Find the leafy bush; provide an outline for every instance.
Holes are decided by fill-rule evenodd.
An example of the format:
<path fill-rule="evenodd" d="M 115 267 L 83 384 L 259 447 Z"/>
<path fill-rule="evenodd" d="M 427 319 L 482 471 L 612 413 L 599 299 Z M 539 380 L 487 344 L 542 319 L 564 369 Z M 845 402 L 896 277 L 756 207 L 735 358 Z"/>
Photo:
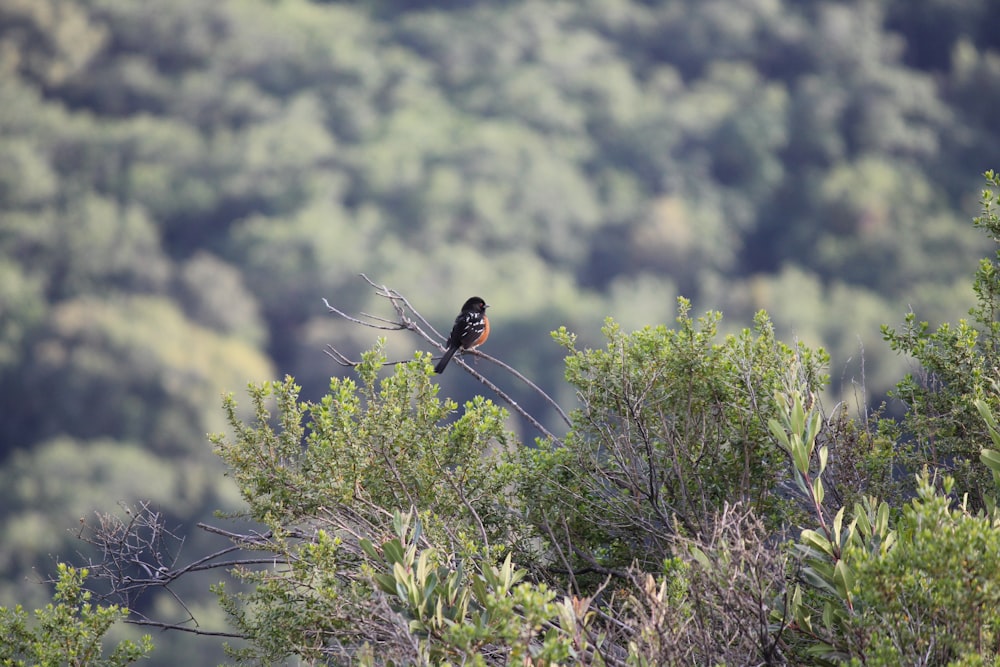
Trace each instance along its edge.
<path fill-rule="evenodd" d="M 603 331 L 609 342 L 605 349 L 576 349 L 575 337 L 562 329 L 554 337 L 568 350 L 566 378 L 577 391 L 583 407 L 573 412 L 573 426 L 564 444 L 541 443 L 538 449 L 523 452 L 529 474 L 521 483 L 532 518 L 555 547 L 581 560 L 581 567 L 626 568 L 634 562 L 652 568 L 673 554 L 676 535 L 698 536 L 712 532 L 716 514 L 729 503 L 741 500 L 773 529 L 789 521 L 795 510 L 780 489 L 788 479 L 787 457 L 768 434 L 768 421 L 778 410 L 775 393 L 793 383 L 807 393 L 817 392 L 826 379 L 821 370 L 827 359 L 823 351 L 789 347 L 775 339 L 772 325 L 763 312 L 757 316 L 754 327 L 719 340 L 717 329 L 721 316 L 711 312 L 695 321 L 690 315 L 690 303 L 680 298 L 676 330 L 661 325 L 626 334 L 609 319 Z"/>
<path fill-rule="evenodd" d="M 907 314 L 902 329 L 883 327 L 883 336 L 893 350 L 913 357 L 919 364 L 919 371 L 905 375 L 893 394 L 908 407 L 903 422 L 905 445 L 901 450 L 900 463 L 915 475 L 924 467 L 953 477 L 958 493 L 968 493 L 972 510 L 982 508 L 991 492 L 992 482 L 988 471 L 979 465 L 979 451 L 986 438 L 985 427 L 974 402 L 982 397 L 994 411 L 1000 408 L 1000 378 L 997 374 L 1000 361 L 1000 252 L 998 248 L 992 257 L 981 260 L 973 282 L 978 304 L 970 312 L 970 320 L 960 320 L 956 326 L 945 322 L 932 332 L 928 322 L 918 322 L 914 313 Z M 982 213 L 973 223 L 995 243 L 1000 245 L 1000 175 L 990 170 L 984 176 L 992 189 L 982 190 Z"/>
<path fill-rule="evenodd" d="M 129 612 L 116 606 L 96 606 L 90 602 L 92 594 L 83 587 L 89 571 L 60 563 L 53 602 L 42 609 L 35 610 L 34 623 L 20 606 L 0 608 L 0 665 L 19 667 L 34 665 L 53 667 L 64 665 L 75 667 L 117 667 L 130 664 L 146 656 L 153 648 L 150 636 L 144 635 L 138 644 L 130 640 L 123 640 L 105 657 L 102 645 L 105 635 L 114 623 L 127 618 Z"/>

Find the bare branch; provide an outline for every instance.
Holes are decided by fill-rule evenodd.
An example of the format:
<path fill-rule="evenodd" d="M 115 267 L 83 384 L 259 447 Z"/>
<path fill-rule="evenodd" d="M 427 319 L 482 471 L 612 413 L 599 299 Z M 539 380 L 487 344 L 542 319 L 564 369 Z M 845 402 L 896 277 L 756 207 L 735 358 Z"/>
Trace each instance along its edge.
<path fill-rule="evenodd" d="M 562 441 L 548 430 L 536 419 L 507 394 L 466 362 L 459 355 L 454 360 L 475 378 L 487 387 L 519 414 L 544 436 L 558 445 L 562 445 Z M 494 360 L 478 350 L 477 350 L 469 350 L 464 353 Z"/>
<path fill-rule="evenodd" d="M 413 314 L 426 330 L 430 331 L 439 339 L 446 339 L 447 337 L 438 332 L 408 301 L 404 296 L 395 291 L 382 286 L 380 289 L 384 292 L 386 296 L 394 301 L 394 306 L 396 301 L 400 302 Z M 362 272 L 361 277 L 374 287 L 378 287 Z"/>
<path fill-rule="evenodd" d="M 367 327 L 376 329 L 393 331 L 407 328 L 404 324 L 397 322 L 393 322 L 379 318 L 377 321 L 388 323 L 388 325 L 382 325 L 356 318 L 349 315 L 329 304 L 326 298 L 322 298 L 324 303 L 330 311 L 351 322 Z M 372 316 L 361 313 L 370 319 L 374 319 Z"/>
<path fill-rule="evenodd" d="M 155 627 L 165 630 L 173 630 L 190 633 L 203 636 L 212 636 L 242 639 L 244 636 L 237 633 L 222 631 L 216 631 L 204 630 L 198 627 L 192 627 L 180 624 L 162 622 L 145 619 L 128 619 L 126 622 L 133 625 Z"/>
<path fill-rule="evenodd" d="M 398 318 L 393 320 L 361 312 L 362 317 L 354 317 L 333 306 L 323 297 L 323 302 L 330 312 L 352 323 L 378 330 L 389 331 L 407 330 L 415 333 L 428 343 L 443 351 L 445 347 L 440 343 L 447 338 L 437 331 L 412 305 L 402 294 L 384 285 L 377 284 L 364 274 L 360 275 L 375 291 L 376 295 L 389 300 Z M 463 361 L 460 354 L 456 359 L 461 366 L 487 387 L 545 437 L 560 445 L 562 441 L 496 385 Z M 524 383 L 554 409 L 567 426 L 571 425 L 569 417 L 552 397 L 518 371 L 494 357 L 477 350 L 469 350 L 462 353 L 481 357 L 495 364 Z M 323 351 L 339 365 L 346 367 L 357 366 L 360 362 L 351 359 L 330 344 Z M 385 363 L 391 365 L 407 362 L 402 360 Z"/>
<path fill-rule="evenodd" d="M 153 509 L 149 502 L 143 501 L 134 506 L 120 504 L 124 516 L 97 513 L 93 522 L 82 520 L 77 535 L 79 539 L 95 548 L 99 556 L 87 559 L 90 579 L 98 583 L 101 590 L 92 592 L 101 600 L 108 600 L 130 610 L 131 616 L 126 622 L 137 625 L 174 629 L 201 635 L 236 637 L 240 635 L 224 631 L 204 630 L 184 600 L 171 586 L 180 578 L 194 572 L 273 564 L 275 557 L 273 553 L 266 556 L 230 557 L 248 550 L 271 550 L 271 532 L 236 533 L 202 523 L 197 524 L 199 528 L 227 539 L 231 544 L 185 564 L 179 564 L 184 539 L 166 528 L 163 514 Z M 155 590 L 165 590 L 187 617 L 180 622 L 166 622 L 149 619 L 137 610 L 146 595 Z"/>
<path fill-rule="evenodd" d="M 351 359 L 335 348 L 328 344 L 324 350 L 325 355 L 332 357 L 337 364 L 346 367 L 355 367 L 359 365 L 361 361 L 356 361 Z M 384 366 L 391 366 L 408 363 L 413 359 L 401 359 L 403 360 L 389 361 L 382 362 Z"/>
<path fill-rule="evenodd" d="M 567 426 L 572 426 L 571 422 L 568 416 L 555 400 L 534 383 L 518 371 L 500 360 L 477 349 L 464 352 L 479 356 L 499 366 L 526 384 L 537 393 L 551 406 L 555 409 Z"/>

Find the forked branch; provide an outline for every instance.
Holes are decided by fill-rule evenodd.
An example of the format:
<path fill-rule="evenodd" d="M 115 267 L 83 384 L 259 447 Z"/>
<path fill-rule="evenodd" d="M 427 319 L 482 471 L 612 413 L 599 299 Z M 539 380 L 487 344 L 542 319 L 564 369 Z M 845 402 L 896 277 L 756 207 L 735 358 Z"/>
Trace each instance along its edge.
<path fill-rule="evenodd" d="M 214 552 L 187 563 L 182 562 L 181 555 L 184 539 L 166 527 L 164 515 L 152 508 L 149 502 L 144 501 L 132 506 L 121 503 L 123 516 L 111 514 L 97 513 L 94 521 L 82 520 L 77 537 L 94 548 L 99 555 L 88 559 L 89 578 L 98 584 L 94 594 L 99 600 L 130 609 L 128 623 L 212 636 L 241 637 L 239 634 L 202 628 L 191 611 L 172 585 L 182 577 L 198 571 L 217 570 L 228 571 L 235 567 L 273 564 L 275 557 L 273 553 L 263 556 L 255 555 L 246 549 L 266 550 L 270 540 L 269 535 L 256 532 L 236 534 L 199 523 L 203 530 L 224 535 L 230 543 Z M 155 590 L 162 590 L 172 597 L 185 616 L 174 622 L 152 620 L 139 611 L 139 601 Z"/>
<path fill-rule="evenodd" d="M 380 331 L 397 331 L 404 330 L 413 332 L 428 344 L 436 347 L 443 352 L 445 348 L 442 342 L 447 340 L 445 336 L 438 332 L 408 300 L 396 290 L 375 283 L 365 275 L 360 275 L 375 291 L 376 295 L 388 300 L 396 314 L 396 319 L 389 319 L 361 312 L 360 318 L 353 316 L 332 305 L 324 297 L 323 301 L 330 312 L 352 323 Z M 561 440 L 494 383 L 459 357 L 455 361 L 522 417 L 545 437 L 560 445 Z M 557 402 L 536 384 L 512 367 L 492 356 L 476 349 L 463 352 L 491 362 L 525 384 L 555 410 L 567 427 L 571 425 L 569 417 Z M 324 352 L 342 366 L 351 367 L 358 365 L 360 361 L 354 360 L 329 344 Z M 388 362 L 387 365 L 406 363 L 401 360 Z"/>

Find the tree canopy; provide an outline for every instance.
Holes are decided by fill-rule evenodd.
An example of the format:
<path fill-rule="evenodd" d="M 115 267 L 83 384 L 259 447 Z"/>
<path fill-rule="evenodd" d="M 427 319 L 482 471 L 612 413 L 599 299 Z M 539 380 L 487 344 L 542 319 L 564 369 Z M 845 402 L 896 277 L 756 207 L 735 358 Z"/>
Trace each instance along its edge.
<path fill-rule="evenodd" d="M 536 534 L 482 518 L 494 510 L 439 488 L 411 492 L 481 517 L 467 541 L 519 545 L 506 571 L 502 552 L 478 555 L 491 591 L 545 583 L 548 593 L 518 602 L 548 623 L 568 582 L 538 577 L 546 557 L 569 548 L 552 522 L 557 514 L 592 567 L 620 571 L 638 557 L 655 581 L 633 578 L 631 609 L 659 613 L 679 590 L 649 564 L 676 554 L 679 540 L 710 531 L 729 500 L 747 503 L 725 529 L 755 535 L 806 520 L 784 486 L 769 420 L 781 418 L 792 365 L 802 394 L 829 406 L 846 399 L 859 415 L 835 419 L 851 446 L 830 449 L 829 491 L 849 510 L 872 494 L 892 504 L 904 493 L 891 470 L 944 467 L 975 510 L 989 506 L 993 479 L 977 458 L 988 438 L 974 401 L 990 386 L 992 313 L 990 264 L 983 264 L 972 290 L 970 267 L 992 247 L 965 222 L 979 212 L 975 195 L 1000 149 L 994 114 L 1000 99 L 1000 12 L 990 0 L 664 0 L 350 3 L 313 0 L 163 0 L 154 12 L 128 0 L 9 0 L 0 4 L 0 472 L 6 494 L 0 513 L 0 599 L 40 608 L 49 594 L 28 578 L 83 548 L 73 539 L 79 519 L 151 499 L 171 530 L 246 505 L 205 437 L 256 416 L 243 402 L 226 421 L 218 396 L 287 376 L 301 387 L 296 400 L 318 406 L 351 375 L 322 353 L 329 343 L 353 359 L 372 348 L 372 333 L 328 312 L 323 297 L 349 313 L 381 312 L 385 301 L 356 274 L 399 289 L 440 332 L 472 293 L 487 297 L 496 326 L 486 351 L 518 369 L 575 416 L 571 430 L 535 446 L 530 422 L 473 399 L 480 390 L 456 371 L 431 389 L 415 370 L 401 371 L 406 391 L 441 392 L 441 404 L 398 428 L 415 429 L 459 458 L 418 461 L 442 474 L 488 439 L 497 448 L 476 473 L 484 488 L 544 496 L 549 504 L 522 512 Z M 474 548 L 444 539 L 430 514 L 406 519 L 409 502 L 394 504 L 401 518 L 367 536 L 385 565 L 383 543 L 412 540 L 416 524 L 437 555 Z M 562 423 L 538 390 L 515 381 L 501 389 L 531 416 Z M 452 441 L 449 400 L 471 403 L 483 441 Z M 392 334 L 379 350 L 394 364 L 433 349 L 433 341 Z M 643 440 L 676 449 L 638 454 L 633 468 L 608 467 L 604 453 Z M 627 537 L 634 525 L 671 534 L 652 548 Z M 165 593 L 142 602 L 138 612 L 183 611 Z M 645 490 L 637 481 L 654 467 L 665 490 Z M 618 517 L 596 530 L 580 527 L 596 511 Z M 482 636 L 498 641 L 519 629 L 491 625 Z M 610 381 L 616 362 L 649 359 Z M 697 392 L 680 382 L 684 371 L 706 379 Z M 534 460 L 505 461 L 527 441 Z M 185 549 L 207 548 L 210 536 L 195 532 Z M 184 600 L 205 586 L 180 582 Z M 683 395 L 695 411 L 678 416 Z"/>

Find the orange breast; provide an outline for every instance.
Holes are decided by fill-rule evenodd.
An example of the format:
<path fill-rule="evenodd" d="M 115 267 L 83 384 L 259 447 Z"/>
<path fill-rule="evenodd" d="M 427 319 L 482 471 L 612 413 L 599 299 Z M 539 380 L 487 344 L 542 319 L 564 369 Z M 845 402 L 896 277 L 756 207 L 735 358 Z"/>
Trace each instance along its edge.
<path fill-rule="evenodd" d="M 483 330 L 480 336 L 479 336 L 471 347 L 474 348 L 485 343 L 489 336 L 490 332 L 490 323 L 488 318 L 484 314 L 483 319 Z"/>

